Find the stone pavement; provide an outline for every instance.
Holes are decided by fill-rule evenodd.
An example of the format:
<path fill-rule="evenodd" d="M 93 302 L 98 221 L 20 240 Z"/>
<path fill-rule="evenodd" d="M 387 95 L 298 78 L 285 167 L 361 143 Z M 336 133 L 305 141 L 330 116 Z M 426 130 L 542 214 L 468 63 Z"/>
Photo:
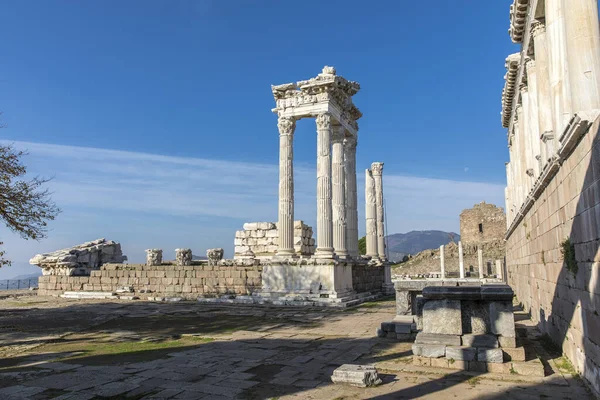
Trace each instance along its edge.
<path fill-rule="evenodd" d="M 445 396 L 473 399 L 591 398 L 578 379 L 557 373 L 558 380 L 534 380 L 530 382 L 491 379 L 487 374 L 480 375 L 412 366 L 410 344 L 377 338 L 374 332 L 377 326 L 394 315 L 393 301 L 373 303 L 351 310 L 332 310 L 229 306 L 214 306 L 192 303 L 165 304 L 144 302 L 82 301 L 35 297 L 0 302 L 0 399 L 146 399 L 286 399 L 441 398 Z M 331 371 L 345 363 L 377 363 L 384 385 L 365 389 L 331 384 Z"/>

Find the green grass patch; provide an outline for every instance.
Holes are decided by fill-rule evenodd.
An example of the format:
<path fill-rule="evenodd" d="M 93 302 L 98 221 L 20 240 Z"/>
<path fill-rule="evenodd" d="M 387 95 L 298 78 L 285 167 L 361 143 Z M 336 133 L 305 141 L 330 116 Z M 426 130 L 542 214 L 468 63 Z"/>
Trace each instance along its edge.
<path fill-rule="evenodd" d="M 572 374 L 575 378 L 579 376 L 578 372 L 576 371 L 572 364 L 566 357 L 562 356 L 556 359 L 555 358 L 555 363 L 560 372 L 565 373 Z"/>
<path fill-rule="evenodd" d="M 115 342 L 95 340 L 93 338 L 52 343 L 41 346 L 36 350 L 41 353 L 53 353 L 57 355 L 56 361 L 88 365 L 113 365 L 127 363 L 148 361 L 165 357 L 170 353 L 178 349 L 184 350 L 214 341 L 214 339 L 203 337 L 185 337 L 175 340 L 167 340 L 159 342 L 153 341 L 137 341 Z M 2 370 L 8 368 L 0 368 Z"/>
<path fill-rule="evenodd" d="M 575 251 L 574 244 L 569 240 L 571 239 L 567 237 L 561 244 L 561 252 L 563 256 L 563 259 L 566 265 L 567 270 L 571 272 L 575 277 L 578 271 L 578 266 L 575 255 Z"/>

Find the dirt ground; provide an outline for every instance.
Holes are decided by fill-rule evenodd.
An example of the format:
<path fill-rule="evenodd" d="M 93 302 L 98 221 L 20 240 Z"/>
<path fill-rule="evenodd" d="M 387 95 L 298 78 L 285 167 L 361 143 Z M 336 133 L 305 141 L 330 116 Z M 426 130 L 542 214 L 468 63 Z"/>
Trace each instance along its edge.
<path fill-rule="evenodd" d="M 579 399 L 591 398 L 586 388 L 557 354 L 547 357 L 547 377 L 533 378 L 461 372 L 454 370 L 412 366 L 411 344 L 376 337 L 375 330 L 381 323 L 394 317 L 394 301 L 380 301 L 345 310 L 336 310 L 213 305 L 192 302 L 162 303 L 131 301 L 82 301 L 33 296 L 0 299 L 0 399 L 94 399 L 292 399 L 435 399 L 447 397 L 465 399 L 540 399 L 544 398 Z M 376 365 L 384 382 L 381 386 L 366 389 L 332 384 L 330 378 L 332 370 L 345 363 Z"/>

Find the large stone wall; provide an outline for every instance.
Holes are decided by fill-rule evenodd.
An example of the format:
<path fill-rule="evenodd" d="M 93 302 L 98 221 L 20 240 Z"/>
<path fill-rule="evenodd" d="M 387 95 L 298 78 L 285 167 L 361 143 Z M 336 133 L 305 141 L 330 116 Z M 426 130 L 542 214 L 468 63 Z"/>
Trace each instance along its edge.
<path fill-rule="evenodd" d="M 557 173 L 548 184 L 512 232 L 508 235 L 506 257 L 509 283 L 513 288 L 518 299 L 543 331 L 549 334 L 560 346 L 579 372 L 593 385 L 596 392 L 600 393 L 600 256 L 599 248 L 600 242 L 600 141 L 598 137 L 599 123 L 597 119 L 589 131 L 579 142 L 573 151 L 562 163 Z M 574 249 L 574 260 L 563 256 L 562 251 L 567 237 Z"/>
<path fill-rule="evenodd" d="M 226 294 L 250 294 L 261 289 L 261 282 L 262 266 L 218 266 L 198 265 L 184 266 L 170 265 L 148 266 L 144 264 L 104 264 L 100 270 L 92 271 L 90 276 L 53 276 L 47 275 L 39 278 L 38 295 L 60 295 L 67 291 L 93 291 L 114 292 L 121 287 L 132 287 L 136 295 L 141 298 L 156 297 L 180 297 L 194 300 L 201 296 L 212 296 Z"/>
<path fill-rule="evenodd" d="M 385 282 L 385 267 L 380 265 L 352 265 L 352 282 L 353 290 L 358 293 L 371 292 L 376 292 L 381 291 Z"/>
<path fill-rule="evenodd" d="M 473 208 L 463 210 L 460 215 L 460 231 L 461 241 L 465 244 L 475 244 L 499 241 L 503 241 L 506 230 L 506 217 L 503 209 L 492 204 L 482 203 L 476 204 Z"/>

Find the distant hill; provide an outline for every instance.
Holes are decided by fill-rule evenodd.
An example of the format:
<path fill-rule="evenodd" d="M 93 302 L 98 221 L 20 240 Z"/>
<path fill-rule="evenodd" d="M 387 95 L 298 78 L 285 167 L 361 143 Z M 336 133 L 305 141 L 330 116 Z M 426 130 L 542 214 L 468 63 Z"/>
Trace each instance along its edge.
<path fill-rule="evenodd" d="M 411 231 L 407 233 L 399 233 L 386 236 L 390 261 L 401 261 L 405 255 L 413 255 L 425 250 L 438 248 L 451 242 L 451 237 L 456 242 L 461 239 L 458 233 L 433 230 L 425 231 Z"/>
<path fill-rule="evenodd" d="M 37 278 L 41 276 L 42 276 L 42 271 L 40 268 L 39 272 L 28 274 L 20 275 L 10 278 L 10 280 L 24 280 Z"/>

